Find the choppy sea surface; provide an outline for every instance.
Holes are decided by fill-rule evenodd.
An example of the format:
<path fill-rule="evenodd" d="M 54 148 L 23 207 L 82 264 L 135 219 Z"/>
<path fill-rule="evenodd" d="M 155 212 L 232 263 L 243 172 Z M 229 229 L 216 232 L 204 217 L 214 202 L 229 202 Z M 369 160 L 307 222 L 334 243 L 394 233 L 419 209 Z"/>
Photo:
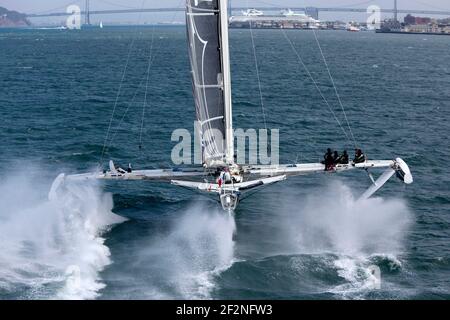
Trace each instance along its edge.
<path fill-rule="evenodd" d="M 402 157 L 410 166 L 416 182 L 408 187 L 392 179 L 375 198 L 357 203 L 356 199 L 371 182 L 363 171 L 340 175 L 320 174 L 295 178 L 265 189 L 242 202 L 232 218 L 223 214 L 217 203 L 185 190 L 164 184 L 138 183 L 106 183 L 67 186 L 56 201 L 46 200 L 53 179 L 61 172 L 72 173 L 93 170 L 100 161 L 114 105 L 118 98 L 103 162 L 104 167 L 109 158 L 124 166 L 130 163 L 136 168 L 171 167 L 172 131 L 181 127 L 193 131 L 194 112 L 184 27 L 120 27 L 75 31 L 53 30 L 0 30 L 0 299 L 450 299 L 450 176 L 448 172 L 450 113 L 450 37 L 317 31 L 318 36 L 357 142 L 372 159 Z M 280 154 L 282 163 L 317 162 L 328 147 L 352 152 L 354 146 L 346 138 L 280 30 L 254 30 L 254 35 L 267 127 L 280 130 Z M 230 30 L 235 128 L 265 128 L 249 30 Z M 312 31 L 289 31 L 285 32 L 343 124 L 345 120 Z M 380 270 L 381 282 L 377 283 L 376 270 Z M 148 60 L 151 64 L 147 87 Z M 147 106 L 143 107 L 147 90 Z"/>

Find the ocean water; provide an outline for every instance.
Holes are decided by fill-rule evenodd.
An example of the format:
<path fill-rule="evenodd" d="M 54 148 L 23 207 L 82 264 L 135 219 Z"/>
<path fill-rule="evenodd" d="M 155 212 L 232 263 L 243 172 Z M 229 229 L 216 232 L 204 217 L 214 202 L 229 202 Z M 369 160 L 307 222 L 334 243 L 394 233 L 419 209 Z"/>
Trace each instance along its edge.
<path fill-rule="evenodd" d="M 156 183 L 116 183 L 67 186 L 55 201 L 47 200 L 48 190 L 57 174 L 89 171 L 111 158 L 124 166 L 131 162 L 135 168 L 171 167 L 172 131 L 181 127 L 193 131 L 194 112 L 184 27 L 120 27 L 77 31 L 47 30 L 0 30 L 0 299 L 450 299 L 450 191 L 449 158 L 450 44 L 448 37 L 319 31 L 317 35 L 332 72 L 357 143 L 372 159 L 402 157 L 410 166 L 416 182 L 408 187 L 393 179 L 374 198 L 360 203 L 355 200 L 371 182 L 361 171 L 337 175 L 322 174 L 293 178 L 285 183 L 269 187 L 242 202 L 232 218 L 223 214 L 217 203 L 177 187 Z M 280 156 L 282 162 L 317 162 L 327 148 L 353 151 L 353 144 L 347 140 L 280 30 L 254 30 L 267 127 L 280 130 Z M 235 128 L 264 128 L 250 30 L 230 30 Z M 346 123 L 312 32 L 291 30 L 286 32 L 326 96 L 339 120 Z M 105 156 L 101 156 L 126 61 L 128 65 L 113 119 Z M 150 48 L 154 47 L 147 91 L 148 106 L 143 110 Z M 374 287 L 374 270 L 380 270 L 381 282 Z"/>

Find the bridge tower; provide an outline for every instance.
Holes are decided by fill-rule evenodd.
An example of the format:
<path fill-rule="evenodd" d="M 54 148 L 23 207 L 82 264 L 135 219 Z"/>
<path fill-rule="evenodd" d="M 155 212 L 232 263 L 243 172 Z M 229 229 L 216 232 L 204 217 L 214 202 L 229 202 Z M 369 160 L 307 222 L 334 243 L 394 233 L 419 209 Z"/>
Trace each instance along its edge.
<path fill-rule="evenodd" d="M 398 5 L 397 0 L 394 0 L 394 21 L 397 22 L 398 22 Z"/>
<path fill-rule="evenodd" d="M 85 5 L 85 25 L 89 25 L 91 24 L 90 21 L 90 1 L 88 0 L 86 0 Z"/>
<path fill-rule="evenodd" d="M 309 7 L 305 8 L 305 14 L 310 16 L 314 19 L 319 20 L 319 9 L 315 7 Z"/>

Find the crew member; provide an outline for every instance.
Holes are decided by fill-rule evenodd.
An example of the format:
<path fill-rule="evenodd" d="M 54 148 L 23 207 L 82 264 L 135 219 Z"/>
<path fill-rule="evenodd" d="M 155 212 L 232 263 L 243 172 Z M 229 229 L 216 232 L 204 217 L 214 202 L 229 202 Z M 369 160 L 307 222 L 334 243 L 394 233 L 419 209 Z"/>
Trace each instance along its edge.
<path fill-rule="evenodd" d="M 330 171 L 334 169 L 334 163 L 333 154 L 330 148 L 328 148 L 327 151 L 324 156 L 324 160 L 323 164 L 325 164 L 325 171 Z"/>
<path fill-rule="evenodd" d="M 242 182 L 242 178 L 240 174 L 240 171 L 238 167 L 232 167 L 231 171 L 230 169 L 231 178 L 233 183 L 240 183 Z"/>
<path fill-rule="evenodd" d="M 218 181 L 217 181 L 219 185 L 220 188 L 222 184 L 231 184 L 232 182 L 231 174 L 230 173 L 228 168 L 224 168 L 221 172 L 219 176 Z"/>
<path fill-rule="evenodd" d="M 328 148 L 326 153 L 324 155 L 324 160 L 320 163 L 325 164 L 326 162 L 328 157 L 331 153 L 331 149 L 329 148 Z"/>
<path fill-rule="evenodd" d="M 336 151 L 334 151 L 333 156 L 333 162 L 335 165 L 340 163 L 339 162 L 340 157 L 338 152 Z"/>
<path fill-rule="evenodd" d="M 340 164 L 349 164 L 349 157 L 347 151 L 345 150 L 342 155 L 338 158 L 337 163 Z"/>
<path fill-rule="evenodd" d="M 356 149 L 355 152 L 355 157 L 353 161 L 355 165 L 356 164 L 367 162 L 366 161 L 366 157 L 364 153 L 363 153 L 361 149 Z"/>

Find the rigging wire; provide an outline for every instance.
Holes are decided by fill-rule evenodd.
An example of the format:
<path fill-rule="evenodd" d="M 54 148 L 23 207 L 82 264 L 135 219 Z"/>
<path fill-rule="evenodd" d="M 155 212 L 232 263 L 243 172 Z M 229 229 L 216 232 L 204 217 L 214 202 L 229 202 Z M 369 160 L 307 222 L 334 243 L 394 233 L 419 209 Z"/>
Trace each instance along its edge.
<path fill-rule="evenodd" d="M 352 141 L 351 140 L 348 134 L 340 121 L 333 110 L 329 102 L 326 98 L 323 92 L 320 88 L 317 82 L 314 78 L 308 67 L 306 65 L 303 59 L 298 51 L 295 47 L 292 41 L 287 35 L 285 30 L 281 29 L 284 36 L 289 43 L 293 51 L 297 57 L 300 63 L 313 83 L 320 95 L 332 114 L 348 141 Z"/>
<path fill-rule="evenodd" d="M 329 67 L 328 63 L 321 46 L 316 33 L 314 29 L 312 29 L 317 44 L 319 49 L 324 63 L 335 92 L 337 98 L 341 108 L 347 125 L 352 139 L 355 147 L 359 146 L 358 145 L 355 138 L 348 119 L 346 111 L 339 93 L 336 86 L 333 75 L 332 74 Z"/>
<path fill-rule="evenodd" d="M 342 111 L 348 128 L 355 147 L 356 149 L 358 145 L 357 143 L 348 119 L 346 111 L 340 95 L 337 89 L 334 78 L 329 67 L 328 62 L 326 58 L 316 32 L 313 27 L 312 32 L 313 30 L 314 37 L 321 55 L 323 61 L 326 68 L 334 90 L 336 96 Z"/>
<path fill-rule="evenodd" d="M 357 143 L 352 130 L 341 98 L 338 91 L 333 77 L 319 41 L 316 33 L 314 29 L 313 30 L 314 36 L 321 54 L 321 56 L 325 65 L 336 95 L 338 101 L 341 108 L 343 112 L 346 123 L 350 133 L 351 139 L 344 128 L 341 122 L 337 117 L 330 104 L 323 93 L 318 84 L 307 67 L 294 45 L 287 35 L 284 29 L 282 29 L 283 34 L 288 41 L 291 47 L 296 54 L 299 61 L 313 82 L 316 88 L 332 114 L 348 141 L 353 141 L 354 146 L 356 147 Z M 251 20 L 249 23 L 250 27 L 251 37 L 254 54 L 259 87 L 262 107 L 263 108 L 263 103 L 259 71 L 258 67 L 255 47 L 254 42 L 252 25 Z M 248 1 L 247 1 L 247 8 L 249 8 Z M 364 3 L 371 2 L 372 1 L 367 1 Z M 257 2 L 263 2 L 262 0 Z"/>
<path fill-rule="evenodd" d="M 259 66 L 257 57 L 255 44 L 254 39 L 252 23 L 253 22 L 249 21 L 250 29 L 251 40 L 253 53 L 255 64 L 256 73 L 258 82 L 259 93 L 260 101 L 263 117 L 264 125 L 266 130 L 267 130 L 266 113 L 265 115 L 264 101 L 262 93 L 261 81 L 260 77 Z M 247 8 L 248 6 L 248 0 L 247 1 Z"/>
<path fill-rule="evenodd" d="M 146 78 L 146 73 L 144 73 L 142 78 L 139 83 L 135 91 L 131 100 L 127 103 L 127 107 L 123 113 L 121 118 L 118 124 L 113 132 L 112 137 L 109 141 L 107 148 L 108 149 L 110 148 L 115 140 L 115 139 L 128 112 L 132 105 L 133 105 L 136 98 Z M 139 39 L 141 38 L 140 36 Z"/>
<path fill-rule="evenodd" d="M 107 150 L 107 144 L 112 125 L 114 119 L 118 104 L 120 96 L 122 91 L 123 85 L 129 64 L 133 47 L 137 37 L 136 36 L 138 30 L 136 27 L 136 29 L 128 50 L 128 53 L 124 69 L 122 75 L 119 87 L 117 92 L 113 109 L 109 123 L 103 147 L 101 156 L 100 165 L 102 164 L 104 157 L 105 154 Z M 143 0 L 142 3 L 141 8 L 143 8 L 147 0 Z M 140 12 L 138 21 L 140 22 L 142 15 Z"/>
<path fill-rule="evenodd" d="M 118 125 L 117 126 L 114 131 L 114 135 L 112 137 L 109 142 L 108 147 L 109 148 L 111 147 L 113 142 L 114 142 L 119 130 L 120 130 L 122 123 L 123 123 L 128 112 L 131 107 L 135 102 L 134 102 L 138 94 L 140 89 L 144 82 L 145 78 L 145 76 L 140 82 L 131 100 L 128 104 L 126 109 L 121 118 Z"/>
<path fill-rule="evenodd" d="M 153 26 L 151 42 L 150 49 L 149 59 L 148 63 L 147 74 L 145 90 L 144 101 L 142 111 L 142 116 L 140 132 L 139 145 L 139 150 L 142 150 L 142 136 L 144 127 L 145 113 L 147 105 L 148 88 L 149 86 L 150 71 L 152 66 L 153 60 L 153 48 L 154 42 L 155 26 Z"/>
<path fill-rule="evenodd" d="M 134 94 L 132 99 L 129 103 L 120 120 L 115 130 L 113 137 L 109 141 L 108 148 L 110 148 L 113 143 L 124 120 L 129 110 L 133 104 L 138 94 L 140 89 L 146 80 L 147 81 L 145 94 L 147 95 L 148 89 L 149 76 L 151 68 L 155 60 L 160 48 L 161 48 L 162 42 L 160 41 L 158 46 L 154 50 L 154 36 L 156 32 L 155 27 L 153 24 L 152 34 L 152 38 L 151 42 L 150 51 L 149 65 L 146 73 L 144 73 L 143 77 L 140 82 Z M 175 19 L 177 13 L 174 13 L 171 20 L 171 24 Z M 176 8 L 179 8 L 184 0 L 181 0 Z M 142 128 L 141 131 L 142 133 Z"/>

